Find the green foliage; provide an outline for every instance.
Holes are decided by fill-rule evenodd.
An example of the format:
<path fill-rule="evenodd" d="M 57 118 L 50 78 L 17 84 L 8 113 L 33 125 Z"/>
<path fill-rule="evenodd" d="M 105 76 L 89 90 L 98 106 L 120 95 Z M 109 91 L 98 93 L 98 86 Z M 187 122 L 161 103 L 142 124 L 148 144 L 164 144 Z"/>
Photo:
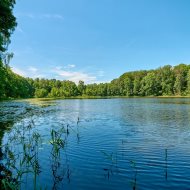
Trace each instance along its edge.
<path fill-rule="evenodd" d="M 76 84 L 74 82 L 68 81 L 63 81 L 52 79 L 51 80 L 45 79 L 40 79 L 38 78 L 34 80 L 31 83 L 34 89 L 36 89 L 35 92 L 35 97 L 41 98 L 46 97 L 68 97 L 75 96 L 79 95 L 79 91 Z M 31 78 L 30 80 L 32 80 Z"/>
<path fill-rule="evenodd" d="M 131 78 L 127 77 L 126 77 L 123 82 L 123 94 L 127 96 L 131 96 L 133 93 L 133 84 Z"/>
<path fill-rule="evenodd" d="M 40 98 L 42 98 L 47 97 L 48 93 L 49 92 L 45 89 L 44 88 L 40 89 L 36 89 L 35 93 L 35 97 Z"/>
<path fill-rule="evenodd" d="M 84 94 L 85 92 L 86 87 L 84 83 L 85 82 L 80 80 L 78 84 L 78 90 L 80 95 Z"/>
<path fill-rule="evenodd" d="M 75 96 L 79 95 L 79 92 L 77 86 L 74 82 L 70 81 L 66 80 L 68 81 L 62 81 L 61 84 L 61 88 L 63 88 L 65 95 L 65 97 Z"/>
<path fill-rule="evenodd" d="M 54 98 L 59 97 L 94 96 L 102 97 L 109 96 L 160 96 L 183 95 L 190 95 L 190 65 L 181 64 L 174 67 L 167 65 L 161 68 L 155 70 L 145 71 L 141 71 L 129 72 L 124 74 L 120 77 L 111 81 L 110 83 L 90 84 L 85 85 L 83 81 L 79 81 L 78 85 L 71 81 L 65 80 L 62 81 L 53 79 L 35 79 L 25 78 L 13 73 L 9 67 L 5 67 L 1 61 L 0 64 L 0 98 L 24 98 L 33 97 L 42 98 L 49 97 Z"/>
<path fill-rule="evenodd" d="M 5 91 L 5 87 L 6 75 L 6 71 L 4 67 L 3 66 L 2 62 L 0 60 L 0 98 L 4 98 L 6 96 Z"/>
<path fill-rule="evenodd" d="M 190 95 L 190 69 L 187 74 L 187 94 Z"/>
<path fill-rule="evenodd" d="M 174 93 L 177 95 L 185 95 L 185 94 L 187 87 L 187 83 L 188 79 L 187 79 L 189 68 L 188 66 L 184 64 L 181 64 L 175 67 L 174 68 L 175 77 L 176 79 L 174 85 Z"/>
<path fill-rule="evenodd" d="M 159 95 L 159 82 L 156 77 L 156 74 L 153 72 L 148 73 L 142 80 L 141 83 L 141 94 L 147 96 L 155 95 Z"/>
<path fill-rule="evenodd" d="M 140 78 L 135 77 L 137 78 L 134 79 L 133 86 L 133 94 L 136 96 L 140 95 L 140 91 L 141 85 Z"/>
<path fill-rule="evenodd" d="M 181 74 L 178 74 L 176 77 L 176 79 L 174 85 L 174 91 L 176 95 L 182 95 L 183 82 L 184 82 L 183 78 Z"/>
<path fill-rule="evenodd" d="M 17 24 L 16 21 L 16 19 L 13 14 L 13 10 L 15 2 L 15 0 L 1 0 L 0 3 L 0 59 L 2 60 L 4 57 L 3 51 L 4 53 L 7 49 L 7 47 L 10 42 L 10 36 L 14 30 Z"/>
<path fill-rule="evenodd" d="M 173 71 L 173 67 L 169 65 L 167 65 L 163 67 L 158 70 L 158 75 L 160 79 L 159 80 L 161 81 L 162 95 L 172 95 L 174 94 L 174 90 L 175 76 Z"/>
<path fill-rule="evenodd" d="M 9 98 L 25 98 L 32 97 L 34 92 L 33 86 L 29 83 L 28 79 L 27 79 L 16 74 L 12 72 L 10 68 L 6 66 L 6 68 L 0 60 L 0 99 Z"/>

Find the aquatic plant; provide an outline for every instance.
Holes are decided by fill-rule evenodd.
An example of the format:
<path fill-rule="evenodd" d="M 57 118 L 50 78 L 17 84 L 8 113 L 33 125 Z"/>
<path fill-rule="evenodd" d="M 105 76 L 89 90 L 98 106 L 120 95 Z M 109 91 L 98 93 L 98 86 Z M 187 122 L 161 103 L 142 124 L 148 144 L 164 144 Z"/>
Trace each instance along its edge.
<path fill-rule="evenodd" d="M 117 159 L 117 154 L 112 153 L 114 152 L 108 153 L 107 152 L 103 150 L 99 151 L 104 155 L 105 159 L 109 161 L 108 164 L 108 166 L 103 168 L 104 171 L 106 172 L 105 177 L 107 177 L 109 180 L 111 174 L 112 176 L 114 173 L 115 171 L 115 173 L 118 172 Z"/>
<path fill-rule="evenodd" d="M 38 157 L 38 152 L 39 146 L 41 142 L 41 137 L 40 135 L 35 128 L 35 125 L 33 119 L 26 124 L 24 125 L 22 121 L 20 125 L 19 125 L 13 128 L 11 132 L 9 133 L 8 134 L 7 138 L 7 142 L 3 147 L 2 145 L 3 153 L 3 161 L 4 171 L 10 171 L 10 175 L 5 174 L 2 179 L 1 182 L 3 185 L 4 189 L 20 189 L 23 183 L 23 176 L 29 174 L 34 176 L 34 189 L 37 189 L 37 177 L 41 171 L 40 172 L 40 167 Z M 15 148 L 15 144 L 16 146 L 18 148 Z"/>
<path fill-rule="evenodd" d="M 69 165 L 69 159 L 67 155 L 66 147 L 70 131 L 72 131 L 78 134 L 78 129 L 71 128 L 68 123 L 67 125 L 61 124 L 56 129 L 52 129 L 49 136 L 50 138 L 47 143 L 47 139 L 43 139 L 43 137 L 36 126 L 34 120 L 33 119 L 29 120 L 23 121 L 13 127 L 11 131 L 7 133 L 6 144 L 2 145 L 0 152 L 3 158 L 2 159 L 3 161 L 0 165 L 1 173 L 0 178 L 0 182 L 4 190 L 5 189 L 22 189 L 25 183 L 25 179 L 27 181 L 28 176 L 33 176 L 33 185 L 34 189 L 42 189 L 42 187 L 40 186 L 38 178 L 43 169 L 40 165 L 39 152 L 42 148 L 42 146 L 51 145 L 50 157 L 52 174 L 53 180 L 53 185 L 52 189 L 57 189 L 59 183 L 63 181 L 64 178 L 66 178 L 69 184 L 70 182 L 71 171 Z"/>
<path fill-rule="evenodd" d="M 135 190 L 136 190 L 137 182 L 137 174 L 138 170 L 137 172 L 136 162 L 132 160 L 130 161 L 130 165 L 133 170 L 134 176 L 132 180 L 131 181 L 132 189 Z"/>

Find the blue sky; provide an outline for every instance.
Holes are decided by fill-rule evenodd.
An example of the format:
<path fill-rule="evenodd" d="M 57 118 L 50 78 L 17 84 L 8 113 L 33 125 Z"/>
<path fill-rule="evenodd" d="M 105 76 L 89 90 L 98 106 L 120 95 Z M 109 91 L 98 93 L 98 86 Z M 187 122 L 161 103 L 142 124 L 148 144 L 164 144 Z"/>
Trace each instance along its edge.
<path fill-rule="evenodd" d="M 125 72 L 129 71 L 145 69 L 153 69 L 167 64 L 174 65 L 181 63 L 190 64 L 190 1 L 188 0 L 54 0 L 18 0 L 13 13 L 17 18 L 18 26 L 11 38 L 12 42 L 9 47 L 10 51 L 14 52 L 14 57 L 10 64 L 14 71 L 24 76 L 32 77 L 64 79 L 75 81 L 83 80 L 87 83 L 112 81 L 111 80 L 118 77 Z"/>

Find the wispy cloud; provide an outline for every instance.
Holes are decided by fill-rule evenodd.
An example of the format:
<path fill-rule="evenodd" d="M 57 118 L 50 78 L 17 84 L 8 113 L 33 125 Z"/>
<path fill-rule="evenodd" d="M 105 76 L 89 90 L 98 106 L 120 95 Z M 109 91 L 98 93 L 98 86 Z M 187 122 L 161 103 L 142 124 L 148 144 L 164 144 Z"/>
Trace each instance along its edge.
<path fill-rule="evenodd" d="M 36 68 L 32 66 L 29 67 L 25 69 L 21 69 L 17 67 L 12 67 L 13 72 L 19 75 L 24 77 L 37 78 L 45 78 L 46 76 L 46 74 L 42 73 Z"/>
<path fill-rule="evenodd" d="M 58 14 L 40 14 L 42 15 L 38 15 L 40 19 L 41 18 L 44 19 L 42 18 L 53 19 L 58 19 L 63 20 L 64 18 L 62 15 Z"/>
<path fill-rule="evenodd" d="M 68 64 L 67 67 L 69 68 L 73 68 L 77 66 L 73 64 L 72 64 Z"/>
<path fill-rule="evenodd" d="M 59 14 L 51 14 L 47 13 L 41 14 L 27 13 L 17 13 L 16 15 L 19 17 L 26 17 L 32 19 L 53 19 L 60 20 L 64 20 L 64 19 L 63 15 Z"/>
<path fill-rule="evenodd" d="M 98 79 L 94 76 L 88 73 L 77 71 L 70 71 L 62 69 L 63 68 L 56 67 L 54 70 L 55 73 L 64 80 L 70 80 L 76 83 L 80 82 L 78 81 L 80 80 L 84 81 L 86 83 L 92 83 Z"/>
<path fill-rule="evenodd" d="M 30 66 L 28 69 L 28 71 L 30 71 L 34 73 L 35 73 L 39 70 L 37 68 Z"/>
<path fill-rule="evenodd" d="M 23 29 L 19 26 L 17 26 L 16 28 L 16 32 L 17 31 L 20 33 L 24 33 Z"/>
<path fill-rule="evenodd" d="M 18 68 L 14 67 L 12 67 L 13 72 L 21 76 L 26 77 L 27 75 L 28 74 L 24 71 Z"/>
<path fill-rule="evenodd" d="M 28 76 L 32 78 L 45 78 L 46 76 L 46 74 L 42 73 L 40 70 L 35 67 L 31 66 L 29 66 L 26 71 L 27 75 Z"/>
<path fill-rule="evenodd" d="M 56 66 L 53 68 L 46 68 L 42 70 L 33 66 L 30 66 L 24 69 L 16 68 L 18 67 L 13 67 L 13 71 L 18 74 L 25 77 L 36 78 L 50 78 L 48 79 L 55 78 L 61 80 L 69 80 L 74 82 L 77 83 L 81 80 L 85 82 L 85 84 L 96 83 L 103 83 L 107 81 L 102 81 L 102 77 L 104 76 L 104 72 L 100 70 L 92 74 L 92 73 L 86 71 L 76 70 L 75 65 L 73 64 L 68 64 L 70 65 L 62 66 Z"/>

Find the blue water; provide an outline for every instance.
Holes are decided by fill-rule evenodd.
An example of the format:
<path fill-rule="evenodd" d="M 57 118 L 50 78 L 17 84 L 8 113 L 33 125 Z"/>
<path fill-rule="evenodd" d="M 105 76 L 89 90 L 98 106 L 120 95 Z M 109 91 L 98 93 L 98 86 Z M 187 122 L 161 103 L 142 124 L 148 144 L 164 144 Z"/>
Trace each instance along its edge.
<path fill-rule="evenodd" d="M 186 98 L 130 98 L 126 99 L 108 99 L 86 100 L 63 100 L 41 101 L 34 100 L 5 102 L 0 103 L 0 118 L 2 146 L 8 142 L 13 152 L 20 150 L 21 144 L 9 140 L 15 129 L 22 128 L 32 121 L 36 131 L 42 136 L 42 141 L 38 149 L 38 157 L 40 168 L 40 172 L 37 176 L 37 186 L 49 189 L 71 189 L 75 190 L 104 189 L 110 190 L 143 189 L 190 189 L 190 99 Z M 51 154 L 52 146 L 50 142 L 52 129 L 57 130 L 62 126 L 68 126 L 69 134 L 64 134 L 62 138 L 66 137 L 66 145 L 60 152 L 59 164 L 57 170 L 53 171 L 55 164 Z M 34 189 L 34 178 L 32 174 L 23 175 L 21 189 Z M 2 158 L 2 163 L 6 163 L 6 159 Z"/>

